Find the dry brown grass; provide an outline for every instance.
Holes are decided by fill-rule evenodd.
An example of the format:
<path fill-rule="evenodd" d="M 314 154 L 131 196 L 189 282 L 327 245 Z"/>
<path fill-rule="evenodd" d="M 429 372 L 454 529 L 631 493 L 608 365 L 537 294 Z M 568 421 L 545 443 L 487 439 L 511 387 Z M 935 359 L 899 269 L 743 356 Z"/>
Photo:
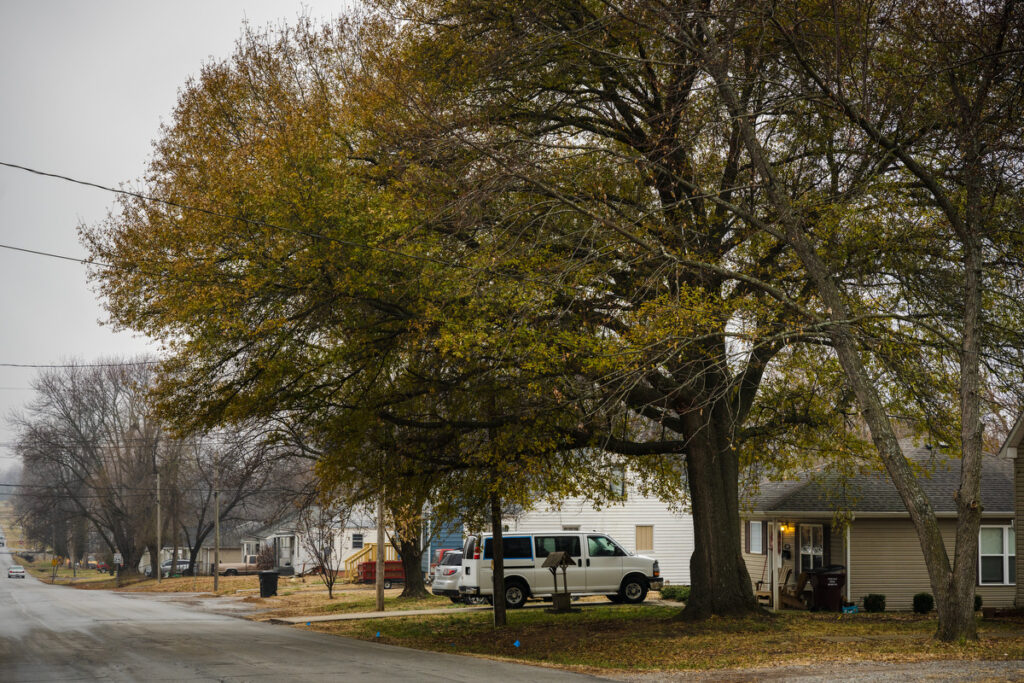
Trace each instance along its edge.
<path fill-rule="evenodd" d="M 856 661 L 918 661 L 952 659 L 1018 660 L 1024 658 L 1024 622 L 981 622 L 981 639 L 975 642 L 944 644 L 931 639 L 937 625 L 934 618 L 897 614 L 846 616 L 788 612 L 773 618 L 719 619 L 690 623 L 673 620 L 679 609 L 649 605 L 594 607 L 571 615 L 550 615 L 541 610 L 512 610 L 507 628 L 493 629 L 490 613 L 468 613 L 401 619 L 317 623 L 304 628 L 414 648 L 554 665 L 583 670 L 705 670 Z"/>

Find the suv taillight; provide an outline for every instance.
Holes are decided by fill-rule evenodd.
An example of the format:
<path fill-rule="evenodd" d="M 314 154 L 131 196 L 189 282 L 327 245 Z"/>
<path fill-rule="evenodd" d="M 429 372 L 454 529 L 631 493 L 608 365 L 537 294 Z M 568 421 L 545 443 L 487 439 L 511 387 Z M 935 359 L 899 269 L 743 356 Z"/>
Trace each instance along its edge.
<path fill-rule="evenodd" d="M 660 575 L 660 571 L 659 564 L 657 560 L 655 560 L 653 564 L 653 576 L 655 577 L 659 577 Z"/>

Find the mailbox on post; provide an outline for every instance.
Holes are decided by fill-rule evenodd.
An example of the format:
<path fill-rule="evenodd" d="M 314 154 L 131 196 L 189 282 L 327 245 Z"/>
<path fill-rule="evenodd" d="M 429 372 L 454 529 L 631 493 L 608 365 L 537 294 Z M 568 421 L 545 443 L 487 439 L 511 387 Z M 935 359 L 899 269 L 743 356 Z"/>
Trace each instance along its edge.
<path fill-rule="evenodd" d="M 554 591 L 552 597 L 553 606 L 546 611 L 557 613 L 562 613 L 576 611 L 571 608 L 571 596 L 568 590 L 566 571 L 569 566 L 575 566 L 575 562 L 566 551 L 553 551 L 546 557 L 542 566 L 549 569 L 553 575 Z M 564 592 L 558 592 L 557 569 L 562 570 Z"/>

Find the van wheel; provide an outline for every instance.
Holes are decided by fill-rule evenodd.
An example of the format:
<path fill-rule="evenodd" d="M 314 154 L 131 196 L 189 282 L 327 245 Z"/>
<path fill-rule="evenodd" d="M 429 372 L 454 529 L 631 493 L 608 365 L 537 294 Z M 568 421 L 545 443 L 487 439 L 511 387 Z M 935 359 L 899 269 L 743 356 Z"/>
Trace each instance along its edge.
<path fill-rule="evenodd" d="M 468 605 L 477 605 L 490 604 L 489 597 L 485 596 L 467 595 L 461 598 L 462 602 Z"/>
<path fill-rule="evenodd" d="M 392 586 L 392 582 L 391 580 L 385 579 L 383 582 L 383 588 L 386 589 L 390 589 Z"/>
<path fill-rule="evenodd" d="M 511 609 L 516 609 L 520 608 L 525 604 L 527 597 L 527 588 L 521 581 L 514 581 L 506 584 L 505 593 L 505 598 L 506 606 Z"/>
<path fill-rule="evenodd" d="M 644 601 L 648 592 L 648 584 L 645 578 L 637 575 L 629 575 L 622 582 L 618 596 L 622 602 L 630 604 L 638 604 Z"/>
<path fill-rule="evenodd" d="M 623 598 L 618 594 L 610 594 L 605 597 L 613 603 L 619 604 L 623 602 Z"/>
<path fill-rule="evenodd" d="M 229 569 L 224 572 L 225 577 L 226 576 L 237 576 L 238 574 L 237 570 L 233 569 Z"/>

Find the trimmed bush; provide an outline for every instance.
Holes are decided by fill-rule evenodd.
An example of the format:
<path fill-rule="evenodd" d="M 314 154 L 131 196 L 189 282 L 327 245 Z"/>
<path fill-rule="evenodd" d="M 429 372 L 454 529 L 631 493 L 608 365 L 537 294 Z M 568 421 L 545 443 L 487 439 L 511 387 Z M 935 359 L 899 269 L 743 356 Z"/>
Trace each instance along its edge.
<path fill-rule="evenodd" d="M 924 592 L 913 595 L 913 612 L 920 614 L 928 614 L 934 607 L 934 597 L 929 593 Z"/>
<path fill-rule="evenodd" d="M 974 599 L 974 610 L 977 611 L 981 610 L 983 602 L 983 597 L 979 594 L 975 594 Z"/>
<path fill-rule="evenodd" d="M 886 599 L 885 595 L 879 594 L 869 594 L 864 596 L 863 600 L 865 612 L 885 612 L 885 607 Z"/>
<path fill-rule="evenodd" d="M 690 593 L 690 586 L 682 585 L 668 585 L 663 587 L 660 593 L 663 599 L 685 602 L 688 600 Z"/>

